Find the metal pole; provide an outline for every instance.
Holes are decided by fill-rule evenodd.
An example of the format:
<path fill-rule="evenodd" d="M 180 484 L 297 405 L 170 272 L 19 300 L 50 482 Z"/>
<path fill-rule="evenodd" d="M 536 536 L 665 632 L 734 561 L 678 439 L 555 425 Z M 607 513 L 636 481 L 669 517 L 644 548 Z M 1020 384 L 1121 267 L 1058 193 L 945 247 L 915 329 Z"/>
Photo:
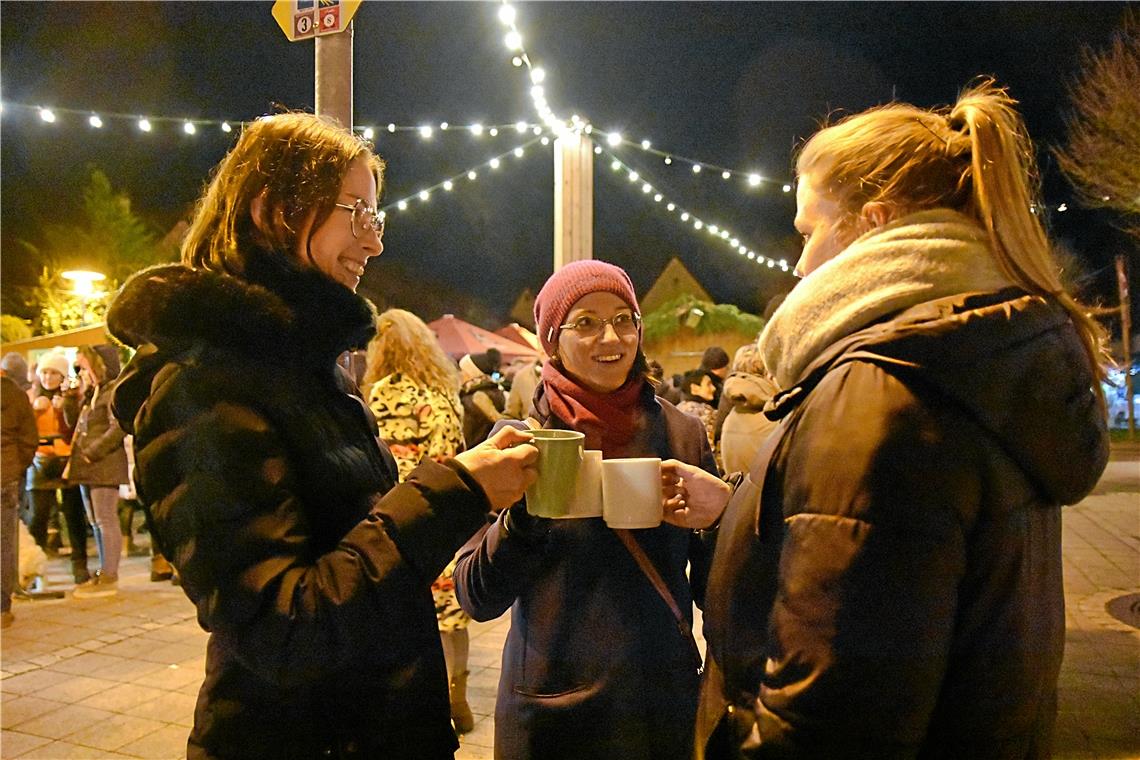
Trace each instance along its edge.
<path fill-rule="evenodd" d="M 348 130 L 353 127 L 353 44 L 354 22 L 350 22 L 344 32 L 319 36 L 315 39 L 315 108 L 318 115 L 331 117 Z"/>
<path fill-rule="evenodd" d="M 1123 352 L 1129 440 L 1135 440 L 1135 414 L 1133 394 L 1133 385 L 1131 371 L 1132 367 L 1130 309 L 1130 298 L 1125 260 L 1123 255 L 1118 254 L 1115 260 L 1120 301 Z"/>

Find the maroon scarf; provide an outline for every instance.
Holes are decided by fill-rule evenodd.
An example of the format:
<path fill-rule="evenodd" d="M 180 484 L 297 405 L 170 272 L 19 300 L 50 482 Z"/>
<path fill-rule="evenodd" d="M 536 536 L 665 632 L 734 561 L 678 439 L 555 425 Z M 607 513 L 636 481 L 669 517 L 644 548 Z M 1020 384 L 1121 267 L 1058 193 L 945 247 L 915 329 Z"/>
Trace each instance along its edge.
<path fill-rule="evenodd" d="M 584 387 L 569 377 L 552 361 L 546 361 L 542 371 L 543 392 L 551 413 L 574 430 L 585 433 L 585 448 L 602 450 L 604 459 L 627 456 L 626 447 L 634 438 L 643 422 L 644 416 L 641 397 L 647 382 L 641 377 L 633 378 L 612 393 L 597 393 Z"/>

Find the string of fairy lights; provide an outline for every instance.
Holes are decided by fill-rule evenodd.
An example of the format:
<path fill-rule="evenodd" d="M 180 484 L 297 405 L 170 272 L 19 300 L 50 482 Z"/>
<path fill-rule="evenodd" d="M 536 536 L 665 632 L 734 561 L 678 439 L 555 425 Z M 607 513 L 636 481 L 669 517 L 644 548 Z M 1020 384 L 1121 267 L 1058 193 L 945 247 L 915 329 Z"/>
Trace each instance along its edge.
<path fill-rule="evenodd" d="M 555 136 L 573 133 L 592 135 L 595 131 L 605 136 L 607 144 L 614 149 L 625 142 L 620 133 L 595 130 L 594 126 L 577 114 L 572 114 L 568 120 L 559 117 L 550 106 L 545 95 L 546 69 L 535 64 L 527 50 L 521 33 L 517 25 L 518 15 L 516 9 L 507 0 L 503 0 L 497 12 L 498 18 L 505 28 L 504 44 L 512 53 L 511 63 L 516 68 L 525 68 L 531 85 L 529 91 L 537 115 Z M 785 272 L 789 271 L 787 262 L 774 260 L 756 253 L 753 247 L 741 241 L 740 237 L 718 224 L 707 224 L 701 216 L 685 208 L 679 203 L 668 199 L 648 181 L 641 180 L 639 173 L 628 166 L 612 153 L 607 153 L 611 159 L 611 168 L 615 171 L 625 171 L 630 183 L 639 183 L 643 195 L 652 197 L 655 203 L 697 232 L 704 230 L 730 246 L 749 260 L 770 267 L 778 266 Z M 748 184 L 756 188 L 765 180 L 759 174 L 751 172 L 746 174 Z M 742 173 L 718 166 L 725 179 Z M 683 159 L 690 162 L 695 173 L 700 173 L 703 165 L 690 159 Z M 643 151 L 654 151 L 650 141 L 644 139 L 640 144 Z M 594 153 L 601 156 L 603 150 L 600 145 L 594 145 Z M 670 166 L 674 160 L 671 154 L 662 154 Z M 791 190 L 790 183 L 782 183 L 785 193 Z"/>
<path fill-rule="evenodd" d="M 678 221 L 698 232 L 702 231 L 728 246 L 746 259 L 771 268 L 779 268 L 785 272 L 789 271 L 788 262 L 784 259 L 776 260 L 759 254 L 745 243 L 741 241 L 739 236 L 727 227 L 711 222 L 670 199 L 638 172 L 623 162 L 613 153 L 605 150 L 605 155 L 610 158 L 610 167 L 613 172 L 624 174 L 631 186 L 639 189 L 642 196 L 651 199 L 653 203 L 659 205 L 669 214 L 675 216 Z"/>
<path fill-rule="evenodd" d="M 118 113 L 36 105 L 13 102 L 0 103 L 0 113 L 10 110 L 32 112 L 46 125 L 56 124 L 68 119 L 85 123 L 91 129 L 103 129 L 113 122 L 122 122 L 133 126 L 139 133 L 151 133 L 161 126 L 170 125 L 183 134 L 192 136 L 204 129 L 218 129 L 225 134 L 241 128 L 250 122 L 234 119 L 226 120 Z M 388 123 L 384 125 L 358 125 L 353 129 L 366 139 L 374 139 L 378 133 L 414 132 L 424 140 L 431 139 L 437 132 L 466 133 L 478 137 L 484 135 L 492 137 L 512 133 L 541 135 L 543 129 L 541 125 L 521 120 L 509 123 L 487 125 L 480 123 L 453 124 L 446 121 L 411 125 Z"/>
<path fill-rule="evenodd" d="M 527 149 L 538 143 L 545 147 L 551 143 L 548 136 L 543 135 L 513 148 L 422 188 L 404 197 L 389 202 L 380 208 L 379 212 L 386 217 L 394 211 L 408 211 L 413 204 L 430 202 L 436 191 L 450 193 L 461 184 L 475 182 L 480 176 L 480 171 L 487 169 L 494 172 L 513 159 L 518 160 L 525 158 L 527 154 Z"/>

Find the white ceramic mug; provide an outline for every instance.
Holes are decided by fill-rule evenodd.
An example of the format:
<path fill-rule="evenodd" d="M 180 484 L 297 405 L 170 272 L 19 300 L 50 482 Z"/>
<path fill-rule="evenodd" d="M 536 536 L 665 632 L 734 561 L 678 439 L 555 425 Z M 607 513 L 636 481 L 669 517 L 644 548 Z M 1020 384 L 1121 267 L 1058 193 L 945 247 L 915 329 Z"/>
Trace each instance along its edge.
<path fill-rule="evenodd" d="M 579 471 L 577 481 L 565 517 L 574 518 L 599 517 L 603 516 L 602 467 L 602 452 L 598 450 L 585 450 Z"/>
<path fill-rule="evenodd" d="M 661 477 L 661 460 L 657 458 L 626 458 L 603 460 L 602 465 L 603 517 L 610 528 L 650 528 L 658 526 L 662 522 L 663 500 Z"/>

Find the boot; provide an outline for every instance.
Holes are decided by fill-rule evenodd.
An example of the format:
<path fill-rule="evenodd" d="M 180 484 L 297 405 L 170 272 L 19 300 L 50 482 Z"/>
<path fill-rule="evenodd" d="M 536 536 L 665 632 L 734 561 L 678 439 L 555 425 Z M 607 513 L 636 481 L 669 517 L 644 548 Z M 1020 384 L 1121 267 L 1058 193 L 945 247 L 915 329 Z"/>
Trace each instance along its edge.
<path fill-rule="evenodd" d="M 72 560 L 72 571 L 75 584 L 80 585 L 89 581 L 91 577 L 87 566 L 86 559 L 81 562 Z"/>
<path fill-rule="evenodd" d="M 469 732 L 474 729 L 474 717 L 466 697 L 467 678 L 470 671 L 464 671 L 456 674 L 449 682 L 451 716 L 457 733 L 462 734 Z"/>
<path fill-rule="evenodd" d="M 151 558 L 150 582 L 157 582 L 169 580 L 173 577 L 173 567 L 162 554 L 155 553 Z"/>

